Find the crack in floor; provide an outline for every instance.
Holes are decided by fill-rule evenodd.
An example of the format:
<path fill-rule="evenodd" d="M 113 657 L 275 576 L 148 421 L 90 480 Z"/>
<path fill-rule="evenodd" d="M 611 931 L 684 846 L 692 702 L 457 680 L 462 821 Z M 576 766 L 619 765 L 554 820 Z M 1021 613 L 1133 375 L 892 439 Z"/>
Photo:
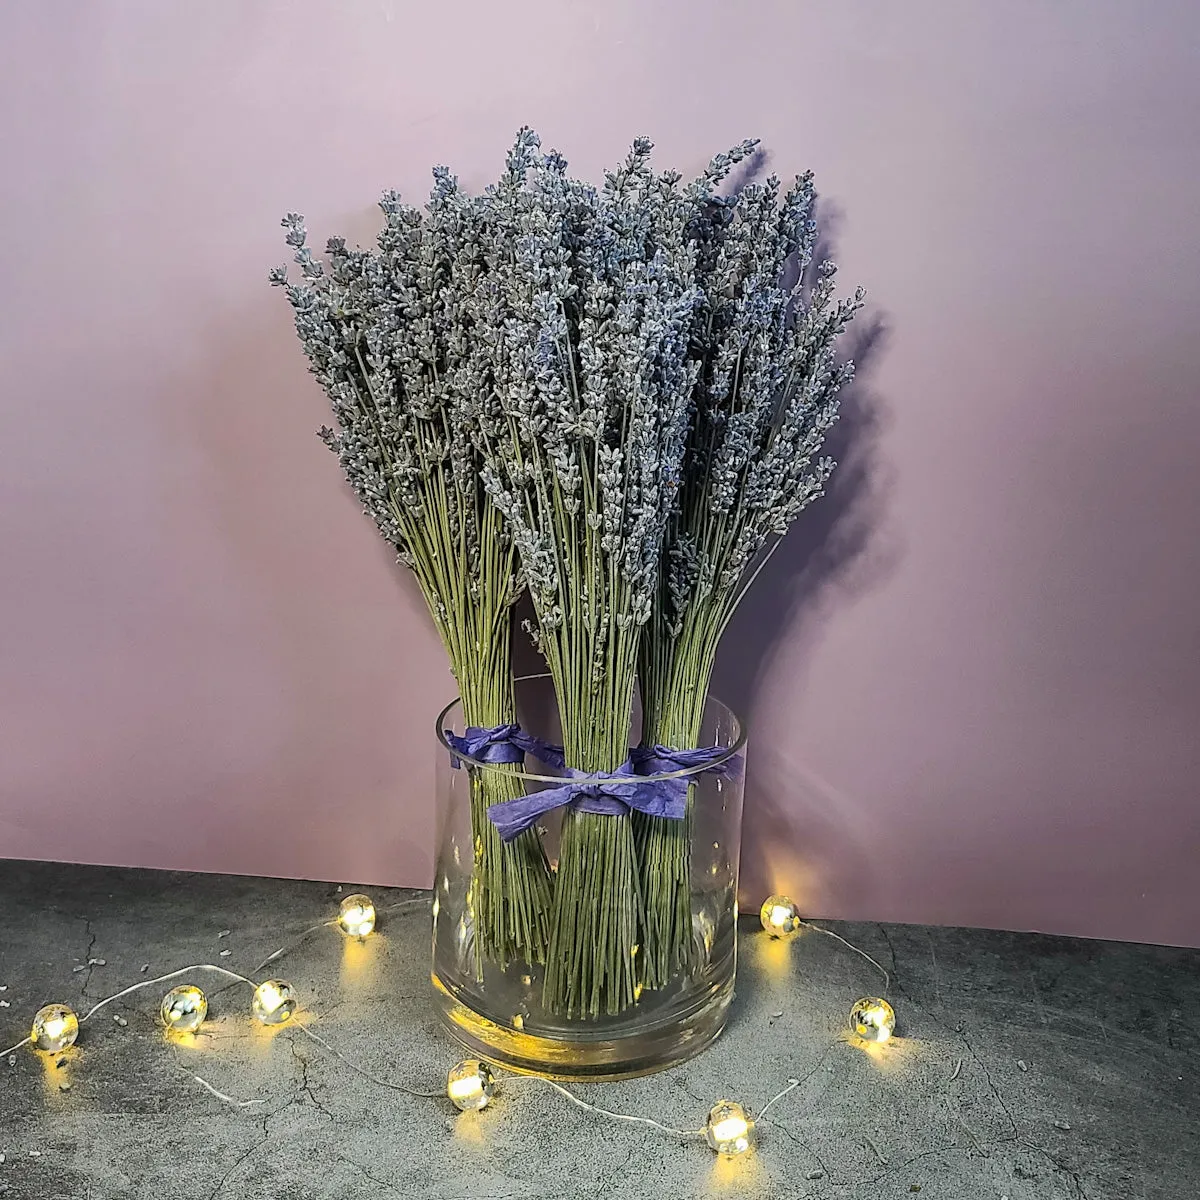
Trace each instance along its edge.
<path fill-rule="evenodd" d="M 252 1146 L 231 1165 L 205 1200 L 215 1200 L 219 1194 L 237 1171 L 243 1164 L 265 1145 L 269 1134 L 263 1140 Z"/>
<path fill-rule="evenodd" d="M 299 1064 L 301 1073 L 300 1084 L 300 1092 L 306 1094 L 314 1106 L 332 1122 L 336 1122 L 336 1117 L 323 1101 L 318 1098 L 309 1079 L 309 1070 L 310 1060 L 301 1052 L 294 1036 L 286 1037 L 293 1059 Z"/>
<path fill-rule="evenodd" d="M 79 917 L 85 924 L 85 931 L 88 938 L 88 943 L 83 956 L 84 969 L 81 973 L 83 977 L 81 987 L 81 995 L 87 997 L 88 993 L 87 989 L 94 969 L 93 952 L 97 939 L 96 935 L 93 930 L 90 918 L 84 917 Z"/>
<path fill-rule="evenodd" d="M 909 1004 L 925 1012 L 939 1028 L 958 1037 L 975 1065 L 980 1069 L 989 1090 L 1007 1119 L 1011 1130 L 1009 1137 L 980 1142 L 964 1122 L 960 1122 L 977 1150 L 986 1155 L 989 1148 L 1014 1143 L 1043 1156 L 1059 1171 L 1070 1179 L 1081 1200 L 1090 1200 L 1079 1176 L 1050 1150 L 1021 1136 L 1018 1122 L 986 1063 L 976 1050 L 960 1023 L 952 1026 L 938 1015 L 930 1006 L 915 999 L 905 988 L 899 976 L 895 947 L 886 927 L 880 924 L 878 928 L 888 948 L 891 959 L 893 985 Z"/>
<path fill-rule="evenodd" d="M 364 1178 L 373 1183 L 399 1195 L 403 1195 L 401 1189 L 389 1181 L 378 1177 L 372 1174 L 360 1163 L 341 1154 L 336 1154 L 335 1158 L 360 1172 Z"/>

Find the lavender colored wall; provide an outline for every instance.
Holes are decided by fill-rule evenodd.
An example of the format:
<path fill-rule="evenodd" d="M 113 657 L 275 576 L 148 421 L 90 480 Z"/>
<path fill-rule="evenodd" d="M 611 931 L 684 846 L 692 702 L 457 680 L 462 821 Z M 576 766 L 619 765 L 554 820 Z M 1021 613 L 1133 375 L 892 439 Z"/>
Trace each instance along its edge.
<path fill-rule="evenodd" d="M 870 284 L 875 318 L 886 324 L 852 408 L 857 438 L 839 490 L 786 544 L 728 639 L 719 684 L 754 722 L 745 897 L 781 885 L 815 914 L 1006 926 L 1200 944 L 1198 775 L 1200 520 L 1199 8 L 1169 0 L 909 0 L 440 3 L 225 2 L 192 6 L 127 3 L 6 5 L 0 20 L 0 855 L 421 884 L 430 880 L 433 712 L 453 687 L 420 603 L 346 493 L 314 431 L 325 415 L 265 271 L 283 258 L 278 216 L 299 207 L 316 234 L 371 235 L 373 199 L 385 185 L 421 195 L 431 162 L 446 160 L 473 186 L 496 174 L 515 127 L 529 121 L 593 178 L 643 131 L 683 170 L 748 133 L 762 136 L 781 174 L 811 166 L 840 219 L 836 239 L 846 278 Z"/>

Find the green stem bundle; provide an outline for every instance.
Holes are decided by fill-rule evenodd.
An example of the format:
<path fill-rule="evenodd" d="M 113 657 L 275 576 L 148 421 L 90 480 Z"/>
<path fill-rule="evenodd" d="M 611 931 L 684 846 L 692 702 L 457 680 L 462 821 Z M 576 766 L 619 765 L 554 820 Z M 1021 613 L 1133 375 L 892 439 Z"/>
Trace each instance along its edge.
<path fill-rule="evenodd" d="M 699 368 L 683 486 L 668 525 L 654 614 L 643 636 L 640 659 L 645 741 L 684 750 L 697 747 L 718 644 L 743 595 L 791 523 L 821 493 L 834 465 L 828 457 L 814 460 L 837 413 L 837 393 L 851 377 L 852 364 L 835 360 L 835 342 L 863 300 L 861 292 L 839 303 L 833 299 L 834 266 L 826 261 L 806 277 L 816 244 L 811 176 L 800 176 L 779 203 L 778 179 L 747 185 L 734 198 L 703 210 L 692 225 L 705 301 L 697 315 L 690 351 Z M 647 914 L 643 979 L 647 987 L 662 987 L 692 960 L 689 867 L 693 786 L 685 822 L 640 816 L 635 820 Z"/>
<path fill-rule="evenodd" d="M 524 796 L 524 784 L 513 764 L 498 764 L 469 769 L 472 836 L 475 857 L 469 904 L 476 930 L 476 969 L 482 978 L 482 959 L 486 955 L 504 962 L 542 963 L 545 959 L 553 888 L 549 865 L 536 830 L 528 830 L 506 845 L 487 814 L 488 807 Z M 465 724 L 487 728 L 510 723 L 514 715 L 508 636 L 493 643 L 494 660 L 470 670 L 461 665 L 456 669 Z"/>
<path fill-rule="evenodd" d="M 447 650 L 460 693 L 465 725 L 488 728 L 512 722 L 515 714 L 511 662 L 511 609 L 516 568 L 515 555 L 498 512 L 481 492 L 473 498 L 478 516 L 479 571 L 467 575 L 468 549 L 447 522 L 434 522 L 413 531 L 408 544 L 416 549 L 413 568 Z M 488 806 L 524 795 L 523 784 L 515 768 L 501 764 L 471 771 L 471 808 L 474 861 L 471 902 L 476 935 L 476 952 L 505 964 L 511 961 L 544 962 L 546 954 L 552 886 L 549 864 L 537 832 L 529 829 L 508 844 L 502 841 L 487 814 Z M 434 472 L 421 484 L 440 493 L 425 507 L 430 513 L 450 510 L 443 493 L 449 480 Z"/>
<path fill-rule="evenodd" d="M 618 1013 L 637 1000 L 636 957 L 643 916 L 637 860 L 630 815 L 595 815 L 568 808 L 564 813 L 543 1001 L 551 1011 L 588 1017 Z M 592 685 L 590 663 L 567 660 L 552 650 L 549 657 L 563 718 L 565 759 L 576 768 L 589 774 L 615 771 L 626 758 L 634 672 L 633 645 L 614 647 L 613 657 L 598 686 Z"/>
<path fill-rule="evenodd" d="M 646 910 L 641 980 L 648 989 L 664 988 L 676 974 L 691 967 L 693 946 L 690 868 L 695 783 L 689 787 L 685 817 L 681 821 L 636 813 L 634 823 Z M 664 618 L 661 604 L 643 638 L 639 677 L 643 701 L 642 741 L 647 745 L 661 745 L 675 749 L 692 749 L 699 745 L 715 650 L 712 622 L 690 620 L 677 638 L 653 627 Z"/>
<path fill-rule="evenodd" d="M 492 234 L 483 286 L 475 291 L 479 332 L 488 342 L 494 381 L 493 400 L 479 422 L 488 491 L 513 530 L 538 622 L 536 637 L 555 685 L 568 768 L 587 774 L 615 772 L 627 759 L 639 637 L 650 612 L 671 491 L 679 476 L 691 376 L 685 365 L 688 327 L 696 300 L 682 222 L 656 229 L 660 198 L 669 199 L 678 179 L 658 180 L 647 166 L 650 144 L 641 138 L 602 191 L 569 179 L 560 155 L 540 155 L 536 135 L 522 130 L 501 183 L 484 198 L 485 226 Z M 588 1018 L 619 1013 L 635 1002 L 643 910 L 631 816 L 587 813 L 568 806 L 563 819 L 543 1001 L 555 1014 Z"/>
<path fill-rule="evenodd" d="M 288 283 L 284 268 L 272 274 L 273 281 L 285 287 L 311 369 L 328 393 L 339 428 L 322 430 L 365 508 L 414 575 L 448 655 L 468 725 L 488 727 L 512 721 L 511 611 L 522 584 L 510 531 L 484 492 L 466 415 L 478 385 L 477 366 L 459 302 L 468 289 L 442 287 L 443 279 L 472 272 L 476 260 L 468 232 L 445 191 L 436 191 L 426 220 L 388 195 L 381 206 L 387 218 L 377 253 L 347 249 L 338 238 L 329 242 L 329 271 L 307 249 L 302 219 L 292 214 L 284 222 L 306 283 Z M 545 960 L 552 879 L 541 841 L 533 830 L 504 845 L 487 817 L 487 806 L 522 794 L 521 782 L 513 769 L 488 768 L 471 773 L 474 873 L 471 898 L 476 928 L 476 952 L 501 962 Z"/>

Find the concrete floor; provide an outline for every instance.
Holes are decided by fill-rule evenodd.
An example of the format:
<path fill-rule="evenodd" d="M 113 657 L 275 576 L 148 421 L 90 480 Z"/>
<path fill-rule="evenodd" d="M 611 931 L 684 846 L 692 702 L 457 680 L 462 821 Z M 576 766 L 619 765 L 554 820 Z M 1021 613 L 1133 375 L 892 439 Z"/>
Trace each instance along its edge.
<path fill-rule="evenodd" d="M 247 989 L 209 983 L 211 1018 L 193 1047 L 168 1046 L 154 1024 L 164 984 L 132 994 L 84 1024 L 77 1047 L 56 1061 L 23 1049 L 0 1062 L 0 1191 L 6 1200 L 154 1197 L 373 1200 L 394 1196 L 440 1200 L 605 1197 L 687 1200 L 704 1197 L 965 1200 L 1151 1200 L 1200 1196 L 1200 952 L 959 929 L 840 924 L 832 926 L 894 971 L 891 993 L 904 1034 L 879 1053 L 867 1053 L 842 1038 L 847 1010 L 856 996 L 879 992 L 881 979 L 870 965 L 829 938 L 808 934 L 787 945 L 768 941 L 744 920 L 738 995 L 730 1028 L 709 1052 L 678 1070 L 641 1080 L 574 1088 L 593 1103 L 689 1129 L 701 1125 L 711 1101 L 727 1095 L 757 1108 L 794 1078 L 804 1081 L 761 1121 L 759 1150 L 744 1159 L 718 1161 L 704 1145 L 584 1113 L 539 1081 L 510 1079 L 487 1112 L 457 1115 L 445 1099 L 419 1099 L 368 1081 L 294 1027 L 268 1032 L 249 1023 Z M 263 957 L 335 909 L 334 885 L 12 862 L 0 864 L 0 1048 L 24 1037 L 35 1008 L 58 998 L 80 1010 L 130 984 L 192 963 L 212 962 L 249 975 Z M 435 1023 L 427 1000 L 428 914 L 418 904 L 383 919 L 380 934 L 360 946 L 322 928 L 271 968 L 300 988 L 309 1027 L 369 1073 L 423 1091 L 441 1091 L 448 1067 L 462 1055 Z M 203 1090 L 196 1075 L 232 1098 L 267 1102 L 236 1108 Z M 368 889 L 380 907 L 414 894 Z"/>

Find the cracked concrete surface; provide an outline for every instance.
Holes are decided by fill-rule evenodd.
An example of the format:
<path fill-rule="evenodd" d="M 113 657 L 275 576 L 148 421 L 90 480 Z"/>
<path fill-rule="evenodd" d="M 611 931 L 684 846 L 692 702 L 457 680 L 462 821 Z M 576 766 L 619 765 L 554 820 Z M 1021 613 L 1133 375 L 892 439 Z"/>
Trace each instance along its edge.
<path fill-rule="evenodd" d="M 1200 1193 L 1200 952 L 952 928 L 838 924 L 832 927 L 889 968 L 902 1037 L 869 1053 L 845 1041 L 841 1030 L 853 999 L 880 991 L 882 980 L 868 963 L 828 938 L 809 933 L 787 945 L 768 941 L 744 921 L 737 1001 L 726 1035 L 701 1058 L 657 1077 L 573 1089 L 592 1103 L 684 1128 L 699 1127 L 712 1100 L 729 1095 L 758 1109 L 793 1078 L 802 1082 L 761 1120 L 759 1149 L 744 1160 L 720 1161 L 701 1144 L 589 1115 L 535 1080 L 506 1078 L 493 1108 L 458 1116 L 445 1100 L 414 1097 L 364 1079 L 293 1025 L 267 1030 L 250 1022 L 248 988 L 197 976 L 210 998 L 210 1019 L 195 1040 L 167 1044 L 154 1023 L 164 983 L 109 1005 L 83 1027 L 77 1048 L 49 1060 L 23 1049 L 0 1062 L 0 1193 L 3 1200 L 100 1200 L 170 1194 L 212 1200 L 375 1200 L 395 1196 L 441 1200 L 785 1198 L 967 1200 L 1184 1200 Z M 81 1010 L 136 981 L 204 961 L 247 974 L 267 955 L 334 911 L 338 895 L 330 884 L 4 862 L 0 884 L 0 1049 L 22 1038 L 37 1006 L 61 998 Z M 379 934 L 361 945 L 319 929 L 267 969 L 299 987 L 308 1026 L 371 1075 L 416 1091 L 439 1091 L 459 1052 L 435 1022 L 427 1001 L 428 915 L 423 906 L 383 915 Z M 233 1099 L 263 1101 L 238 1108 L 205 1091 L 196 1076 Z M 413 894 L 367 888 L 381 907 Z"/>

